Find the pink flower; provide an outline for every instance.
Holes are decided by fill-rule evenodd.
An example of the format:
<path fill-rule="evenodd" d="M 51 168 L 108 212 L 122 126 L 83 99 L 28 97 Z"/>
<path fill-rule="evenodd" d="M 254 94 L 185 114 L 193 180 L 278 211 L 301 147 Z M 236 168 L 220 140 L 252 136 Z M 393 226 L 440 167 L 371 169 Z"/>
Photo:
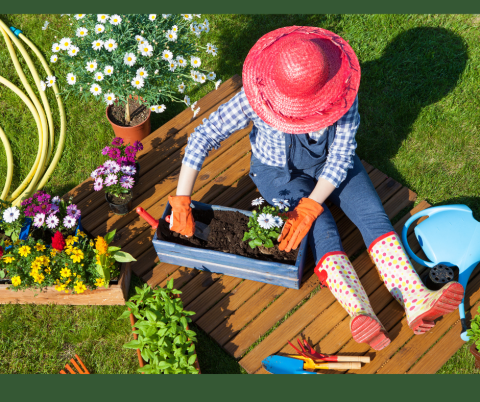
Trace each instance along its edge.
<path fill-rule="evenodd" d="M 107 155 L 110 149 L 110 147 L 106 146 L 102 151 L 102 155 Z"/>
<path fill-rule="evenodd" d="M 118 137 L 115 137 L 112 141 L 111 145 L 112 144 L 114 146 L 121 146 L 123 143 L 124 142 L 122 138 Z"/>
<path fill-rule="evenodd" d="M 129 189 L 133 188 L 134 183 L 134 179 L 132 177 L 128 176 L 122 176 L 120 179 L 121 186 L 124 188 Z"/>
<path fill-rule="evenodd" d="M 121 154 L 121 153 L 120 149 L 116 148 L 111 148 L 108 153 L 109 157 L 113 159 L 119 158 Z"/>
<path fill-rule="evenodd" d="M 118 182 L 117 176 L 113 174 L 109 174 L 105 179 L 104 183 L 106 187 L 107 186 L 111 186 L 117 184 Z"/>
<path fill-rule="evenodd" d="M 103 187 L 103 179 L 101 178 L 97 178 L 95 181 L 94 186 L 94 190 L 96 191 L 100 191 Z"/>

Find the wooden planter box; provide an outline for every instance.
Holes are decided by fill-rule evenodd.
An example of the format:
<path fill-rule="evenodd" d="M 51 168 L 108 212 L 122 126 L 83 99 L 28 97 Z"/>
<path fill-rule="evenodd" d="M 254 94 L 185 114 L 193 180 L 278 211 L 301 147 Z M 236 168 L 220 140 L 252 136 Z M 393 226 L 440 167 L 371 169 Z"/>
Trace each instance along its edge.
<path fill-rule="evenodd" d="M 48 304 L 71 305 L 124 305 L 127 300 L 131 277 L 131 268 L 130 263 L 122 264 L 118 283 L 110 285 L 108 289 L 102 287 L 94 290 L 86 290 L 84 293 L 78 294 L 59 292 L 53 287 L 47 287 L 41 291 L 37 289 L 31 289 L 15 291 L 6 289 L 13 285 L 4 284 L 0 284 L 0 304 L 7 304 L 11 303 L 16 304 Z"/>
<path fill-rule="evenodd" d="M 295 265 L 264 261 L 223 252 L 190 247 L 157 239 L 156 232 L 152 242 L 161 262 L 182 266 L 215 273 L 219 273 L 240 278 L 252 280 L 276 285 L 296 289 L 300 288 L 304 267 L 307 248 L 307 236 L 302 240 Z M 192 201 L 193 207 L 202 210 L 219 210 L 240 212 L 248 216 L 253 216 L 250 211 L 206 204 Z M 168 202 L 162 218 L 164 219 L 171 214 L 171 207 Z"/>

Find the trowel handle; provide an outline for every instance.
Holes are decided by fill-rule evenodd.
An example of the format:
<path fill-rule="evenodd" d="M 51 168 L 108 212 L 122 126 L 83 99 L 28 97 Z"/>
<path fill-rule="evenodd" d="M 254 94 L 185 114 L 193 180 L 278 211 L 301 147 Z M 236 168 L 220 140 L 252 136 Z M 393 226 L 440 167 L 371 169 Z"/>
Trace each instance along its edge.
<path fill-rule="evenodd" d="M 359 362 L 353 362 L 335 363 L 327 362 L 329 363 L 325 363 L 315 364 L 315 369 L 339 370 L 359 369 L 361 369 L 361 363 Z"/>
<path fill-rule="evenodd" d="M 156 220 L 148 213 L 141 207 L 137 207 L 136 212 L 152 226 L 153 230 L 157 228 L 159 223 L 158 220 Z"/>
<path fill-rule="evenodd" d="M 336 356 L 337 360 L 335 361 L 340 362 L 353 362 L 370 363 L 371 359 L 369 356 Z"/>

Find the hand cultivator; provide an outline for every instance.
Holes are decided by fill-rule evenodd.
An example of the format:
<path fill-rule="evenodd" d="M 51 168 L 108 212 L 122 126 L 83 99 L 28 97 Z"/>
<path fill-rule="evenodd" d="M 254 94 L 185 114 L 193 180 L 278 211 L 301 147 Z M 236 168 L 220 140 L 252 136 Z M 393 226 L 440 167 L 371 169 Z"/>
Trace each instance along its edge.
<path fill-rule="evenodd" d="M 370 356 L 344 356 L 326 355 L 315 351 L 311 345 L 305 340 L 303 340 L 304 347 L 298 338 L 297 341 L 301 349 L 302 350 L 297 349 L 289 340 L 288 343 L 299 355 L 288 355 L 292 357 L 299 359 L 308 358 L 314 361 L 333 362 L 353 362 L 370 363 Z M 307 347 L 308 351 L 304 348 Z"/>
<path fill-rule="evenodd" d="M 75 357 L 78 361 L 82 367 L 82 368 L 79 366 L 73 358 L 70 361 L 77 370 L 79 372 L 77 373 L 72 369 L 68 363 L 65 366 L 69 373 L 74 374 L 90 374 L 90 373 L 85 366 L 77 354 L 75 354 Z M 67 374 L 64 370 L 60 370 L 60 374 Z M 83 367 L 83 372 L 82 370 Z"/>

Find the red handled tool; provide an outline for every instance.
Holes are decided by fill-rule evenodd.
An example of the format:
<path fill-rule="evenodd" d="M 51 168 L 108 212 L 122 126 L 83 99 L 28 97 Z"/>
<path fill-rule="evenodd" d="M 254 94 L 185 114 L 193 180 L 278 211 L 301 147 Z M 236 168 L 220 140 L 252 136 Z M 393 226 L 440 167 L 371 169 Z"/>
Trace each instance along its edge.
<path fill-rule="evenodd" d="M 327 355 L 319 353 L 314 350 L 312 346 L 310 346 L 306 340 L 303 340 L 305 347 L 304 347 L 297 337 L 297 341 L 301 349 L 301 351 L 294 346 L 289 340 L 288 343 L 300 356 L 296 357 L 292 355 L 288 356 L 303 360 L 302 356 L 316 361 L 320 360 L 326 362 L 353 362 L 370 363 L 370 356 L 343 356 Z M 309 352 L 304 348 L 309 348 Z"/>
<path fill-rule="evenodd" d="M 74 374 L 90 374 L 90 373 L 85 366 L 77 354 L 75 354 L 75 356 L 78 361 L 82 367 L 81 367 L 77 364 L 73 358 L 70 361 L 77 370 L 79 372 L 77 373 L 71 368 L 69 364 L 66 364 L 65 367 L 68 371 L 69 373 Z M 60 374 L 67 374 L 64 370 L 60 370 Z"/>
<path fill-rule="evenodd" d="M 159 222 L 160 221 L 156 220 L 147 212 L 141 207 L 137 207 L 136 210 L 137 214 L 138 214 L 144 219 L 151 225 L 153 229 L 157 229 Z"/>

